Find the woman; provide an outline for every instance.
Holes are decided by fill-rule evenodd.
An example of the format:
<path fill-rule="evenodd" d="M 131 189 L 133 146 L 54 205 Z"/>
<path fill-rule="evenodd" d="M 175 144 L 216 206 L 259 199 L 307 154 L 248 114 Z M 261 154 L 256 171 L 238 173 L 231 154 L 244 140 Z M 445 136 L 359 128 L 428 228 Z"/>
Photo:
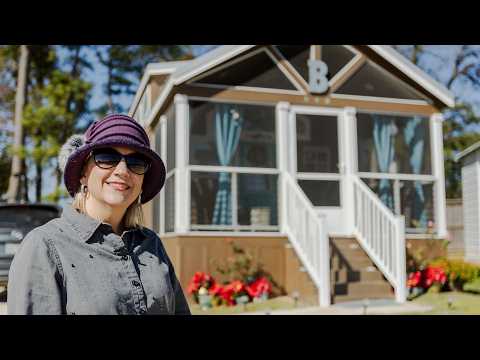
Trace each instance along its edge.
<path fill-rule="evenodd" d="M 10 268 L 8 288 L 8 314 L 190 314 L 189 308 L 171 262 L 158 236 L 152 231 L 142 226 L 141 205 L 149 201 L 161 190 L 165 180 L 165 167 L 159 156 L 150 148 L 149 139 L 143 128 L 133 119 L 125 115 L 109 115 L 102 120 L 94 122 L 87 130 L 84 138 L 77 135 L 70 138 L 60 152 L 59 161 L 64 170 L 65 185 L 73 200 L 72 206 L 65 206 L 61 217 L 31 231 L 22 242 Z"/>

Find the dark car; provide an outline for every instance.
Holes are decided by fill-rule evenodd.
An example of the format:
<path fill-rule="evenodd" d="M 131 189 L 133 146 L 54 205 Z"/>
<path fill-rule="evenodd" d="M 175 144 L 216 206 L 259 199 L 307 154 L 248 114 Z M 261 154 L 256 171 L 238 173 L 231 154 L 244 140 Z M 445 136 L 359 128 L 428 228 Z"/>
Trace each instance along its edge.
<path fill-rule="evenodd" d="M 51 204 L 3 204 L 0 204 L 0 287 L 5 286 L 7 282 L 9 269 L 15 253 L 26 234 L 33 229 L 46 223 L 52 219 L 59 217 L 61 213 L 61 207 Z"/>

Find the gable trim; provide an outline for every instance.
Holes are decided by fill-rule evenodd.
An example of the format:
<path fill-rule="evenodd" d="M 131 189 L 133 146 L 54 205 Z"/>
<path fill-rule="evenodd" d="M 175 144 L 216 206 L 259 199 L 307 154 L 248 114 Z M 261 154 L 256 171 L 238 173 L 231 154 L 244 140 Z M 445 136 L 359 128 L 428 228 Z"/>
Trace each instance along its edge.
<path fill-rule="evenodd" d="M 304 95 L 307 93 L 296 90 L 277 89 L 273 88 L 250 87 L 248 86 L 235 86 L 223 85 L 203 83 L 188 83 L 189 86 L 200 87 L 210 88 L 236 90 L 242 90 L 266 93 L 290 94 L 293 95 Z"/>
<path fill-rule="evenodd" d="M 329 95 L 333 98 L 352 100 L 371 101 L 378 102 L 382 102 L 399 104 L 416 105 L 431 105 L 427 101 L 423 100 L 403 99 L 395 98 L 381 97 L 365 96 L 357 95 L 339 94 L 335 93 Z"/>

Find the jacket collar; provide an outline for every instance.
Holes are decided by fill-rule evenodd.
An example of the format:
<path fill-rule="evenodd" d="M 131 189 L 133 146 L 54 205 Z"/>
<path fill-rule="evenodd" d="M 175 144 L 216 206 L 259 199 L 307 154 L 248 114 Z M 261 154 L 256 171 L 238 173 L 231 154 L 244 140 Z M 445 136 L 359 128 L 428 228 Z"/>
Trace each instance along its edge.
<path fill-rule="evenodd" d="M 110 224 L 104 223 L 89 216 L 83 214 L 79 212 L 74 208 L 70 205 L 65 205 L 61 216 L 64 220 L 70 224 L 79 235 L 82 241 L 86 242 L 93 236 L 95 232 L 101 228 L 106 229 L 110 232 L 113 231 Z M 133 235 L 133 233 L 137 233 L 143 237 L 145 237 L 146 232 L 138 228 L 130 229 L 123 232 L 121 236 L 123 238 L 127 234 Z"/>

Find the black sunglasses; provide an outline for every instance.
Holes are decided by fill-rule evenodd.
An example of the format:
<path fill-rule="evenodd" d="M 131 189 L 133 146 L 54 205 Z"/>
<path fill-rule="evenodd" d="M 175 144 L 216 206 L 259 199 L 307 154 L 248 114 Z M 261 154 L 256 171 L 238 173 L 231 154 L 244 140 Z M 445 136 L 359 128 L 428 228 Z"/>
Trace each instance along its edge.
<path fill-rule="evenodd" d="M 141 154 L 135 153 L 127 155 L 123 155 L 113 149 L 97 149 L 91 152 L 95 163 L 99 167 L 103 169 L 109 169 L 117 166 L 123 158 L 124 159 L 129 170 L 136 174 L 141 175 L 146 173 L 150 167 L 151 163 L 148 158 Z"/>

